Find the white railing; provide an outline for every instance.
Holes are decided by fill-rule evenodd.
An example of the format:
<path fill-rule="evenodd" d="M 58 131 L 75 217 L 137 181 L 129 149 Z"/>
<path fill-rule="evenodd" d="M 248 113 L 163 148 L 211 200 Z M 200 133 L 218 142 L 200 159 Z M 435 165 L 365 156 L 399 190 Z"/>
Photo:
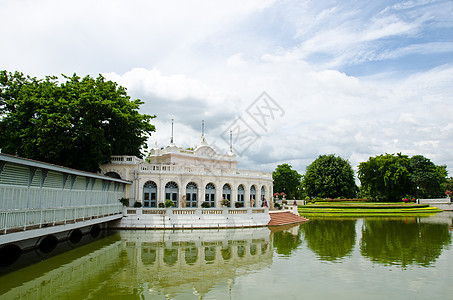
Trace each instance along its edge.
<path fill-rule="evenodd" d="M 125 209 L 124 216 L 132 215 L 136 215 L 147 214 L 153 215 L 157 214 L 162 215 L 195 215 L 218 214 L 226 214 L 235 215 L 237 214 L 268 213 L 268 209 L 258 208 L 186 208 L 182 209 L 178 208 L 133 208 L 129 207 Z"/>
<path fill-rule="evenodd" d="M 134 156 L 111 156 L 111 164 L 140 164 L 140 171 L 147 173 L 168 173 L 187 174 L 210 175 L 225 175 L 242 176 L 264 178 L 269 179 L 273 178 L 271 174 L 266 172 L 249 170 L 231 169 L 223 168 L 219 165 L 208 166 L 204 165 L 196 166 L 171 165 L 163 164 L 150 164 L 141 159 Z"/>
<path fill-rule="evenodd" d="M 143 162 L 143 160 L 134 156 L 111 156 L 111 163 L 131 164 L 135 164 L 141 162 Z"/>
<path fill-rule="evenodd" d="M 209 175 L 239 176 L 250 177 L 255 177 L 260 178 L 271 179 L 272 175 L 269 173 L 259 171 L 245 170 L 235 169 L 213 168 L 208 168 L 205 166 L 183 166 L 175 165 L 153 164 L 141 164 L 140 168 L 141 172 L 150 173 L 165 173 L 186 174 Z"/>
<path fill-rule="evenodd" d="M 77 207 L 87 205 L 99 205 L 116 204 L 119 198 L 124 197 L 124 191 L 116 191 L 82 190 L 71 190 L 58 188 L 38 187 L 31 187 L 16 185 L 10 185 L 2 184 L 0 187 L 0 210 L 15 210 L 36 209 L 42 209 L 58 207 Z"/>
<path fill-rule="evenodd" d="M 16 229 L 25 230 L 35 228 L 40 228 L 43 226 L 56 225 L 81 221 L 121 213 L 123 209 L 122 204 L 112 204 L 108 205 L 85 206 L 62 208 L 64 207 L 42 209 L 22 210 L 6 210 L 0 211 L 0 232 L 5 233 L 12 229 L 18 230 Z"/>
<path fill-rule="evenodd" d="M 443 204 L 452 203 L 451 198 L 432 198 L 430 199 L 418 199 L 418 202 L 422 204 L 426 204 L 441 203 Z"/>

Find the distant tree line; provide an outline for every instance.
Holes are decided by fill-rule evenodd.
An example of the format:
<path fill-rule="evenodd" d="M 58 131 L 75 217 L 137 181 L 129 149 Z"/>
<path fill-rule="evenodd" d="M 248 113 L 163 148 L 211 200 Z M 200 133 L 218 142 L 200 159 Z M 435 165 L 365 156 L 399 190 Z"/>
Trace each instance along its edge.
<path fill-rule="evenodd" d="M 44 79 L 33 78 L 17 72 L 0 71 L 0 148 L 2 152 L 82 170 L 96 172 L 101 164 L 110 161 L 111 155 L 133 155 L 142 157 L 148 135 L 156 129 L 150 122 L 155 116 L 139 113 L 139 106 L 144 103 L 138 99 L 132 101 L 124 88 L 100 75 L 96 79 L 89 76 L 82 78 L 75 74 L 71 77 L 63 75 L 65 81 L 59 84 L 57 76 L 48 76 Z"/>
<path fill-rule="evenodd" d="M 399 154 L 385 154 L 371 157 L 365 162 L 360 163 L 358 167 L 358 178 L 360 182 L 360 187 L 356 186 L 354 171 L 348 161 L 333 154 L 327 155 L 321 155 L 307 167 L 303 176 L 287 164 L 278 165 L 273 173 L 274 187 L 274 192 L 284 192 L 290 199 L 295 198 L 300 199 L 320 197 L 325 198 L 365 198 L 375 201 L 400 201 L 404 198 L 422 198 L 445 197 L 445 190 L 453 190 L 453 178 L 447 178 L 446 166 L 437 166 L 429 159 L 421 155 L 410 156 Z"/>

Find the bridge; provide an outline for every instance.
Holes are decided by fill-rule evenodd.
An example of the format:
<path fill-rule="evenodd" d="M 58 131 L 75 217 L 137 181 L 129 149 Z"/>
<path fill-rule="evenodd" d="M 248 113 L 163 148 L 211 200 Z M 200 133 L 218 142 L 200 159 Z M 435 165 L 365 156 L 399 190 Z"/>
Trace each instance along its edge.
<path fill-rule="evenodd" d="M 88 234 L 96 236 L 107 223 L 122 218 L 122 205 L 118 199 L 125 197 L 130 181 L 110 177 L 98 174 L 81 171 L 0 153 L 0 257 L 7 256 L 20 256 L 22 252 L 35 248 L 39 249 L 44 252 L 51 252 L 59 242 L 66 239 L 73 243 L 80 241 L 83 235 Z"/>

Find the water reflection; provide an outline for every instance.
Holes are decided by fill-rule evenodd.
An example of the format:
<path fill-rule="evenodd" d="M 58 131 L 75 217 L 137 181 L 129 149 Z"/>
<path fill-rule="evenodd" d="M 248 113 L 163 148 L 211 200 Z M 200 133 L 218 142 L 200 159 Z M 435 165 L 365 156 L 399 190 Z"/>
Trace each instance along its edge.
<path fill-rule="evenodd" d="M 449 274 L 451 268 L 444 258 L 443 264 L 433 264 L 444 251 L 447 257 L 453 257 L 453 250 L 446 250 L 451 243 L 452 214 L 445 218 L 381 219 L 312 219 L 306 223 L 291 227 L 235 229 L 227 230 L 161 231 L 125 231 L 1 277 L 0 299 L 108 299 L 112 298 L 131 299 L 171 298 L 188 299 L 198 298 L 225 299 L 232 295 L 234 299 L 294 298 L 303 290 L 307 295 L 311 291 L 312 299 L 319 299 L 317 292 L 327 290 L 323 284 L 335 282 L 331 289 L 345 295 L 361 286 L 367 292 L 372 289 L 385 290 L 387 281 L 373 279 L 389 277 L 388 270 L 395 265 L 404 266 L 405 276 L 395 276 L 392 280 L 406 280 L 410 282 L 431 276 L 441 274 Z M 433 272 L 424 268 L 416 268 L 409 280 L 409 265 L 437 268 L 441 265 L 447 272 Z M 330 276 L 330 280 L 319 281 L 320 276 Z M 375 268 L 375 263 L 392 267 Z M 324 261 L 335 262 L 335 264 L 319 264 Z M 425 285 L 424 289 L 433 285 L 432 281 Z M 323 299 L 332 299 L 330 294 Z M 313 252 L 317 258 L 312 260 Z M 449 275 L 438 275 L 443 278 Z M 289 289 L 293 292 L 285 294 Z"/>
<path fill-rule="evenodd" d="M 121 235 L 128 257 L 129 267 L 120 271 L 119 276 L 129 282 L 130 286 L 138 285 L 147 287 L 140 293 L 154 295 L 166 295 L 170 297 L 180 294 L 182 290 L 190 290 L 199 295 L 206 294 L 215 284 L 232 282 L 238 276 L 271 265 L 272 261 L 272 251 L 269 245 L 271 241 L 271 231 L 266 228 L 257 228 L 253 229 L 229 230 L 205 230 L 168 232 L 164 231 L 122 231 Z"/>
<path fill-rule="evenodd" d="M 299 247 L 302 243 L 300 236 L 300 225 L 291 226 L 283 227 L 272 227 L 271 229 L 273 233 L 273 245 L 277 253 L 285 257 L 291 256 L 292 251 Z M 305 227 L 305 224 L 301 225 Z"/>
<path fill-rule="evenodd" d="M 304 239 L 307 243 L 307 247 L 313 251 L 319 258 L 319 259 L 334 262 L 338 262 L 345 257 L 351 254 L 355 245 L 356 235 L 356 231 L 355 227 L 356 223 L 355 219 L 331 219 L 312 219 L 301 227 L 304 234 Z"/>
<path fill-rule="evenodd" d="M 251 229 L 229 230 L 165 231 L 124 231 L 96 243 L 86 246 L 90 251 L 86 252 L 83 247 L 79 249 L 81 256 L 74 257 L 75 252 L 70 252 L 1 277 L 2 289 L 0 293 L 2 299 L 67 299 L 108 298 L 113 297 L 140 298 L 158 295 L 170 297 L 189 291 L 192 297 L 196 295 L 201 296 L 220 283 L 231 285 L 236 277 L 270 266 L 272 262 L 271 231 L 267 228 L 255 228 Z M 54 266 L 47 272 L 35 272 L 47 265 Z M 24 280 L 24 274 L 35 273 L 29 280 Z M 64 262 L 55 265 L 52 260 Z M 8 282 L 10 286 L 2 284 Z"/>
<path fill-rule="evenodd" d="M 363 256 L 368 258 L 375 262 L 393 265 L 400 265 L 403 267 L 414 264 L 426 267 L 431 266 L 440 255 L 446 246 L 451 244 L 451 238 L 447 224 L 437 223 L 427 223 L 419 218 L 412 218 L 408 219 L 400 219 L 388 220 L 384 222 L 380 220 L 369 219 L 364 222 L 362 229 L 362 239 L 360 245 L 360 249 Z"/>

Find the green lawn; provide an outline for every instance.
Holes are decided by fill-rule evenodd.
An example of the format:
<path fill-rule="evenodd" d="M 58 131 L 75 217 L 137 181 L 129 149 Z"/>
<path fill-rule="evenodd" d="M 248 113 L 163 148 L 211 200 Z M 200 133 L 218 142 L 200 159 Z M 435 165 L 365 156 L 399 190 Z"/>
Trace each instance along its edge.
<path fill-rule="evenodd" d="M 304 206 L 299 206 L 298 209 L 299 213 L 303 216 L 398 216 L 419 215 L 423 215 L 437 213 L 443 211 L 425 204 L 387 203 L 372 203 L 368 202 L 356 203 L 358 202 L 350 203 L 318 203 Z"/>

